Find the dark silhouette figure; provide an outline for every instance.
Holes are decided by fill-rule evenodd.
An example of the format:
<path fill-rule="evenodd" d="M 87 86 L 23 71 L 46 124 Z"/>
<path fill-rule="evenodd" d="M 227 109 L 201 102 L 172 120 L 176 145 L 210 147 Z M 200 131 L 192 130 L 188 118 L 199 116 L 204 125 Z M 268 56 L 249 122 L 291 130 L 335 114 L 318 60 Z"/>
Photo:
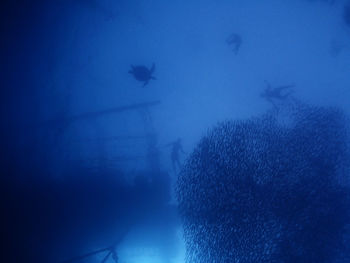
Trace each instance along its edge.
<path fill-rule="evenodd" d="M 157 79 L 151 75 L 154 73 L 155 69 L 155 64 L 153 63 L 151 68 L 149 70 L 147 67 L 143 66 L 135 66 L 131 65 L 131 70 L 129 70 L 129 73 L 133 75 L 135 79 L 141 82 L 144 82 L 144 85 L 142 86 L 146 86 L 149 82 L 149 80 L 153 79 L 153 80 Z"/>
<path fill-rule="evenodd" d="M 170 146 L 172 147 L 171 154 L 171 159 L 174 172 L 176 172 L 177 168 L 181 169 L 179 168 L 181 167 L 180 158 L 180 153 L 185 154 L 185 153 L 183 150 L 182 144 L 182 140 L 180 138 L 173 142 L 165 146 Z"/>
<path fill-rule="evenodd" d="M 235 33 L 231 34 L 226 40 L 226 42 L 229 46 L 233 46 L 233 50 L 236 55 L 237 55 L 242 43 L 242 39 L 240 35 Z"/>
<path fill-rule="evenodd" d="M 270 84 L 269 82 L 265 81 L 267 87 L 266 88 L 264 91 L 260 96 L 268 101 L 275 107 L 277 107 L 275 103 L 275 101 L 283 101 L 287 99 L 293 92 L 294 91 L 290 89 L 296 85 L 292 84 L 290 85 L 286 85 L 275 87 L 273 88 Z M 288 91 L 289 89 L 289 92 L 285 93 L 285 91 Z"/>

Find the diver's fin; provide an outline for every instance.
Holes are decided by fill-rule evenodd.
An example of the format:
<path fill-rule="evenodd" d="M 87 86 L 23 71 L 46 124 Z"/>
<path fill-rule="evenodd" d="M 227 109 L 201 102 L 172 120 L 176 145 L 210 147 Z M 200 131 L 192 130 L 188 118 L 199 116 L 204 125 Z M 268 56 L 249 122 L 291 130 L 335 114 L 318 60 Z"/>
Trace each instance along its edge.
<path fill-rule="evenodd" d="M 287 89 L 295 87 L 295 84 L 291 84 L 289 85 L 284 85 L 277 88 L 279 89 Z"/>
<path fill-rule="evenodd" d="M 157 78 L 153 76 L 151 76 L 152 81 L 153 80 L 157 80 Z"/>
<path fill-rule="evenodd" d="M 146 80 L 143 86 L 144 87 L 149 83 L 148 79 L 147 82 Z"/>

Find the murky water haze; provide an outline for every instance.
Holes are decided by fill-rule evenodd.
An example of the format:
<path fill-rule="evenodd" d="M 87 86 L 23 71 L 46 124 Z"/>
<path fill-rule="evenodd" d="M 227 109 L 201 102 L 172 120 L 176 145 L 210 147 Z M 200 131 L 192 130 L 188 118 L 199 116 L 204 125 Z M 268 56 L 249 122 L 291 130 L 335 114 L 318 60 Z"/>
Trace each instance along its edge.
<path fill-rule="evenodd" d="M 310 105 L 338 107 L 350 115 L 350 13 L 347 0 L 321 1 L 293 0 L 205 1 L 79 0 L 73 1 L 5 1 L 1 9 L 1 81 L 2 151 L 1 164 L 3 203 L 6 212 L 5 235 L 9 257 L 15 262 L 22 260 L 21 255 L 31 262 L 50 262 L 61 261 L 105 248 L 102 252 L 87 258 L 83 262 L 115 262 L 117 253 L 120 262 L 156 263 L 185 262 L 185 247 L 174 189 L 179 171 L 207 131 L 220 121 L 246 119 L 283 106 L 282 94 L 262 96 L 267 87 L 278 88 L 287 85 L 288 97 Z M 17 256 L 11 256 L 19 247 L 24 252 Z"/>

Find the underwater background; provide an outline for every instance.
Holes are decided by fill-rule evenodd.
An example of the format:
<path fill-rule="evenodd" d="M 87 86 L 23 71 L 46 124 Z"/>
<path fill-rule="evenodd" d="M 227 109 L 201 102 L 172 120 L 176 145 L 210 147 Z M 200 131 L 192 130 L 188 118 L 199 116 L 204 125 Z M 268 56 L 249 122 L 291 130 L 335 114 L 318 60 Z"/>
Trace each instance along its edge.
<path fill-rule="evenodd" d="M 2 262 L 61 263 L 65 262 L 174 263 L 218 262 L 247 263 L 350 263 L 350 132 L 350 0 L 172 0 L 26 0 L 3 0 L 0 6 L 0 108 L 1 119 L 0 162 Z"/>

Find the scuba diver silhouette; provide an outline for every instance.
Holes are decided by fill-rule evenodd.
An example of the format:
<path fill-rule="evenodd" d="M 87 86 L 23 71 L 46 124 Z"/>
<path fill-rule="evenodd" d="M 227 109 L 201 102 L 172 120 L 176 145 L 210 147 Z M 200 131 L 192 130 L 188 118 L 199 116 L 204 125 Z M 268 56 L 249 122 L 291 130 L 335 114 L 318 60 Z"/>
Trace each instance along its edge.
<path fill-rule="evenodd" d="M 236 56 L 238 52 L 242 43 L 242 39 L 240 35 L 235 33 L 231 34 L 226 40 L 226 43 L 229 45 L 233 45 L 233 52 L 234 52 Z"/>
<path fill-rule="evenodd" d="M 185 153 L 182 146 L 182 141 L 180 138 L 173 142 L 168 144 L 165 146 L 170 146 L 172 147 L 171 152 L 171 159 L 174 172 L 176 172 L 177 168 L 181 169 L 179 168 L 181 167 L 180 158 L 180 151 L 182 154 L 186 154 Z"/>
<path fill-rule="evenodd" d="M 293 92 L 293 90 L 290 90 L 290 89 L 296 85 L 293 84 L 280 86 L 273 88 L 272 87 L 268 81 L 265 81 L 267 87 L 266 88 L 263 93 L 260 94 L 260 96 L 268 101 L 275 107 L 277 107 L 275 103 L 274 104 L 274 100 L 283 101 L 287 99 Z M 286 90 L 289 90 L 291 91 L 287 93 L 282 94 Z"/>

